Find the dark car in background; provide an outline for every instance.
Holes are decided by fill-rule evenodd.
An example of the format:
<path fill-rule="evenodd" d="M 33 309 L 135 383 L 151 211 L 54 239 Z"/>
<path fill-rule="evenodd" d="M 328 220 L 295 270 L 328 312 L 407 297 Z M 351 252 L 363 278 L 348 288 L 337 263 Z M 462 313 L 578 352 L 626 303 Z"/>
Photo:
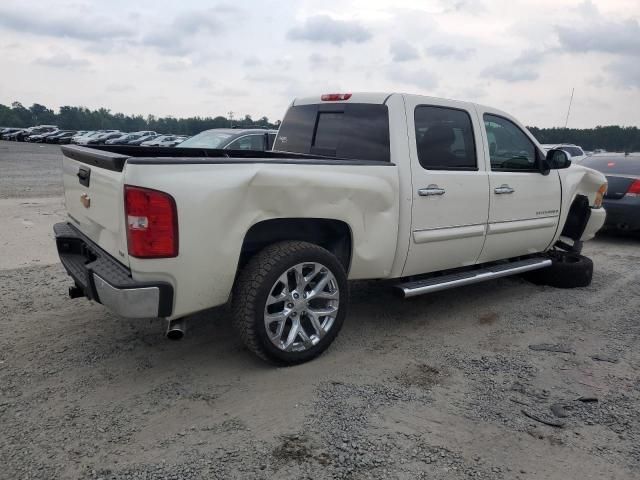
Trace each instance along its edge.
<path fill-rule="evenodd" d="M 271 150 L 278 130 L 258 129 L 232 129 L 218 128 L 204 131 L 186 140 L 179 144 L 179 148 L 199 148 L 222 149 L 245 150 L 255 150 L 260 151 Z"/>
<path fill-rule="evenodd" d="M 6 127 L 1 129 L 0 130 L 0 139 L 5 140 L 7 140 L 9 135 L 16 133 L 21 130 L 23 129 L 19 128 L 11 127 Z"/>
<path fill-rule="evenodd" d="M 73 136 L 78 133 L 74 130 L 66 130 L 64 131 L 60 131 L 52 135 L 45 137 L 44 140 L 45 143 L 58 144 L 68 144 Z"/>
<path fill-rule="evenodd" d="M 640 153 L 632 154 L 597 154 L 586 158 L 579 164 L 599 171 L 606 176 L 608 183 L 608 189 L 604 197 L 603 205 L 607 213 L 605 227 L 628 231 L 640 231 Z"/>
<path fill-rule="evenodd" d="M 18 132 L 15 135 L 15 140 L 21 142 L 25 141 L 26 139 L 32 135 L 37 135 L 54 131 L 58 130 L 57 126 L 51 125 L 39 125 L 41 126 L 31 127 Z"/>

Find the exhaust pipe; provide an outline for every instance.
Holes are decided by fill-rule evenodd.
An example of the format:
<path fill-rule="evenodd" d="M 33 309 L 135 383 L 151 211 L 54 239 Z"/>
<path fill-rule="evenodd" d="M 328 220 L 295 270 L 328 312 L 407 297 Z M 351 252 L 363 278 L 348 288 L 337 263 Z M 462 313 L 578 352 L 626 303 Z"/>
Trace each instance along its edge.
<path fill-rule="evenodd" d="M 166 337 L 171 340 L 179 340 L 183 338 L 185 334 L 186 328 L 186 321 L 183 319 L 177 319 L 168 322 L 167 330 L 166 333 Z"/>

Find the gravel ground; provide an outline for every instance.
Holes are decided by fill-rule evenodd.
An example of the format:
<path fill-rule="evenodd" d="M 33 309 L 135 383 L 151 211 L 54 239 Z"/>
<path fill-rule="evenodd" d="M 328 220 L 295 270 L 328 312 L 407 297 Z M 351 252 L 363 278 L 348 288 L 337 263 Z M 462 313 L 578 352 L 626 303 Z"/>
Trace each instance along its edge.
<path fill-rule="evenodd" d="M 161 321 L 124 320 L 83 299 L 69 300 L 65 295 L 70 283 L 63 270 L 51 257 L 51 248 L 30 235 L 14 253 L 22 267 L 0 269 L 0 478 L 165 479 L 300 479 L 393 479 L 635 479 L 640 465 L 640 351 L 640 238 L 606 235 L 586 244 L 585 253 L 594 259 L 596 271 L 590 288 L 563 290 L 533 285 L 516 277 L 405 300 L 396 299 L 382 282 L 361 282 L 352 284 L 352 309 L 341 334 L 327 353 L 311 363 L 292 368 L 272 368 L 251 357 L 233 334 L 227 309 L 212 310 L 191 318 L 185 340 L 173 344 L 164 339 Z M 56 148 L 0 142 L 0 197 L 29 199 L 15 203 L 9 215 L 3 206 L 0 221 L 3 227 L 22 215 L 47 231 L 59 215 L 39 214 L 28 206 L 35 201 L 59 206 L 59 155 Z M 2 228 L 1 241 L 12 229 Z"/>

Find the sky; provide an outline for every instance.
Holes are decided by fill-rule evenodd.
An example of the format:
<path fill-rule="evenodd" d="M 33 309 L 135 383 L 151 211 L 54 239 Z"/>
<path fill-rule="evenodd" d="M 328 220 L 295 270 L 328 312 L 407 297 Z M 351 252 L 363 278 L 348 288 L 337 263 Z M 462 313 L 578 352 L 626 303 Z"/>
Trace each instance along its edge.
<path fill-rule="evenodd" d="M 224 115 L 282 118 L 292 98 L 326 93 L 368 91 L 402 92 L 472 101 L 506 110 L 527 125 L 543 127 L 564 126 L 572 88 L 575 92 L 568 127 L 585 128 L 601 125 L 640 126 L 640 0 L 392 0 L 288 0 L 182 1 L 146 0 L 0 0 L 0 104 L 19 101 L 28 106 L 35 102 L 54 108 L 64 105 L 109 108 L 112 112 L 175 117 Z"/>

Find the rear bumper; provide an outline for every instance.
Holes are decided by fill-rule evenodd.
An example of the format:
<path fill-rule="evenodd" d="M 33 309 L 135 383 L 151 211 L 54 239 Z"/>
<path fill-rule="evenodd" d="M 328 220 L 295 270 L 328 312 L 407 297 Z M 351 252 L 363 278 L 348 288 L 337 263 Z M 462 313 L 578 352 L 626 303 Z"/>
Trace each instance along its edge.
<path fill-rule="evenodd" d="M 118 315 L 129 318 L 151 318 L 171 316 L 173 305 L 173 287 L 165 282 L 137 282 L 132 279 L 130 270 L 100 248 L 69 223 L 57 223 L 54 227 L 57 249 L 62 264 L 75 283 L 77 288 L 81 289 L 86 297 L 102 304 Z"/>
<path fill-rule="evenodd" d="M 606 226 L 628 230 L 640 230 L 640 197 L 628 197 L 630 196 L 619 199 L 605 199 L 604 203 L 607 213 Z"/>

